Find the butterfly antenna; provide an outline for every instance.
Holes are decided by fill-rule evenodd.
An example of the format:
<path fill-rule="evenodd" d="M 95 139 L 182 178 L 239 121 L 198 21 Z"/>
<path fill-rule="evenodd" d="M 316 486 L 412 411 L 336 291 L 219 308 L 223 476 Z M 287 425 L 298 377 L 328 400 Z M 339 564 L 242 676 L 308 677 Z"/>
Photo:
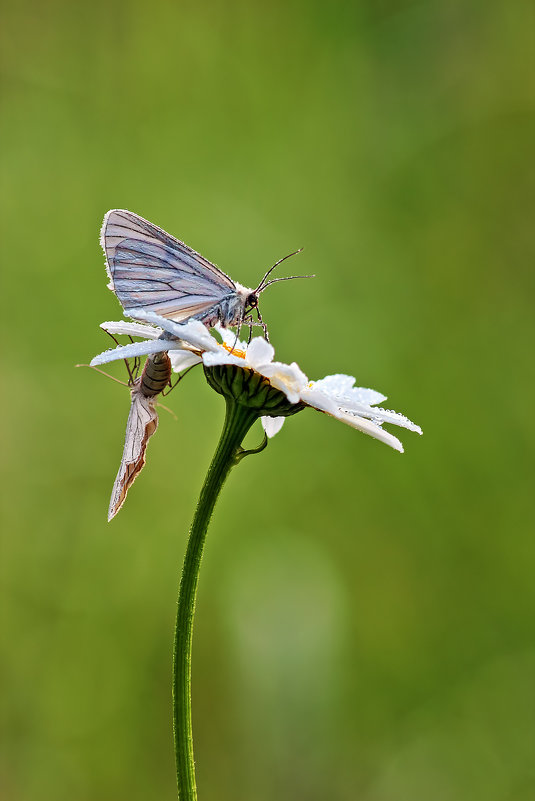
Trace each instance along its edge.
<path fill-rule="evenodd" d="M 294 276 L 282 277 L 273 279 L 264 284 L 260 291 L 262 291 L 270 285 L 277 282 L 296 279 L 309 278 L 314 278 L 316 275 L 298 275 Z"/>
<path fill-rule="evenodd" d="M 276 262 L 265 274 L 262 280 L 259 285 L 255 291 L 259 293 L 267 286 L 266 279 L 278 265 L 287 259 L 302 252 L 303 248 L 301 248 L 283 257 Z"/>

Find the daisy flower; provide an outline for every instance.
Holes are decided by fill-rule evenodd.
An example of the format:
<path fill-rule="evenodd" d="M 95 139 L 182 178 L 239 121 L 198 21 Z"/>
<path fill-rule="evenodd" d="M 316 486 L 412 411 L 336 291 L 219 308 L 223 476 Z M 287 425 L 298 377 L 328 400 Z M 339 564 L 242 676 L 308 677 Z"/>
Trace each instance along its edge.
<path fill-rule="evenodd" d="M 265 379 L 271 387 L 284 395 L 290 407 L 295 406 L 295 411 L 305 406 L 315 409 L 337 419 L 401 452 L 403 447 L 399 439 L 381 427 L 386 423 L 395 425 L 422 434 L 421 428 L 403 415 L 377 405 L 387 400 L 385 396 L 375 390 L 355 386 L 355 377 L 343 374 L 329 375 L 317 381 L 308 379 L 296 362 L 288 364 L 274 360 L 274 347 L 261 337 L 254 337 L 249 344 L 239 340 L 230 329 L 216 328 L 220 341 L 199 321 L 178 324 L 149 312 L 140 312 L 135 316 L 145 322 L 106 322 L 100 326 L 113 334 L 127 334 L 131 336 L 144 337 L 143 341 L 107 351 L 92 359 L 91 367 L 115 360 L 167 351 L 176 373 L 201 362 L 208 369 L 227 365 L 241 368 Z M 267 436 L 272 437 L 281 430 L 286 415 L 293 413 L 291 408 L 281 416 L 266 410 L 260 419 Z"/>

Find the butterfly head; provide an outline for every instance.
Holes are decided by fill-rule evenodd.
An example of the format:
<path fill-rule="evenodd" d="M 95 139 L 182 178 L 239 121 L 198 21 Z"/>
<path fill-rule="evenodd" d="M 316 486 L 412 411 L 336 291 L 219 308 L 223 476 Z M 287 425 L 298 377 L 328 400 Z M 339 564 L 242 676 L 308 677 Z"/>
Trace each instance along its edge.
<path fill-rule="evenodd" d="M 251 309 L 257 308 L 258 306 L 259 299 L 257 290 L 250 292 L 246 299 L 246 308 Z"/>

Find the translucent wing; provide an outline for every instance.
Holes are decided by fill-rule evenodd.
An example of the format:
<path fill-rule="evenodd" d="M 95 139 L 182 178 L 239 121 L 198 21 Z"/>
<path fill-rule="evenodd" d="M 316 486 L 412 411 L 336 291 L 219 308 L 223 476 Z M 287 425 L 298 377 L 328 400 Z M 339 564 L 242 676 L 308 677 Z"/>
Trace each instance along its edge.
<path fill-rule="evenodd" d="M 156 397 L 146 397 L 140 391 L 138 384 L 131 391 L 132 401 L 127 423 L 124 449 L 120 465 L 112 491 L 108 514 L 108 522 L 117 514 L 125 500 L 129 489 L 145 464 L 145 454 L 148 441 L 157 429 L 158 423 L 158 416 L 155 410 Z"/>
<path fill-rule="evenodd" d="M 236 294 L 236 285 L 228 276 L 188 246 L 141 217 L 128 211 L 115 209 L 105 215 L 101 233 L 101 243 L 106 256 L 110 285 L 125 310 L 142 308 L 178 322 L 204 313 L 223 300 Z"/>

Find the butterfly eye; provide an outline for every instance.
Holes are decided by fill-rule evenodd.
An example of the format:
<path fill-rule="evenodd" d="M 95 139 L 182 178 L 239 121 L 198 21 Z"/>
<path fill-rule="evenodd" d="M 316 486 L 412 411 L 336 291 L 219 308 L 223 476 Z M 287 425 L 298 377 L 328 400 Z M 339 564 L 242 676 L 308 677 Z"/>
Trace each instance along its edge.
<path fill-rule="evenodd" d="M 251 293 L 247 298 L 247 305 L 255 309 L 258 305 L 258 297 L 255 293 Z"/>

